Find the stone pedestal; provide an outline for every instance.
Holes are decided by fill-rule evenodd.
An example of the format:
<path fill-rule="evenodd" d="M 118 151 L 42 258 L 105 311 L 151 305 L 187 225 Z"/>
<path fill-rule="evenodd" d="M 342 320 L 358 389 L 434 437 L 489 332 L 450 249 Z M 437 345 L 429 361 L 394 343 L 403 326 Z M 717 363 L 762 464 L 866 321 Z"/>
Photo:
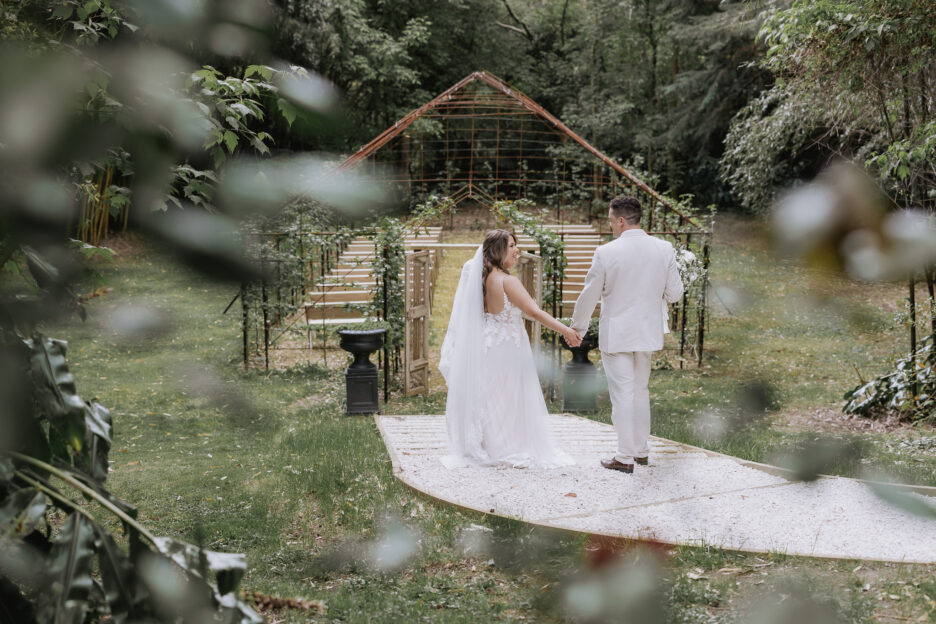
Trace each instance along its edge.
<path fill-rule="evenodd" d="M 378 375 L 377 368 L 369 359 L 371 354 L 382 347 L 385 329 L 374 330 L 339 330 L 341 348 L 349 352 L 354 356 L 354 360 L 346 370 L 347 414 L 362 414 L 379 413 L 378 392 Z"/>

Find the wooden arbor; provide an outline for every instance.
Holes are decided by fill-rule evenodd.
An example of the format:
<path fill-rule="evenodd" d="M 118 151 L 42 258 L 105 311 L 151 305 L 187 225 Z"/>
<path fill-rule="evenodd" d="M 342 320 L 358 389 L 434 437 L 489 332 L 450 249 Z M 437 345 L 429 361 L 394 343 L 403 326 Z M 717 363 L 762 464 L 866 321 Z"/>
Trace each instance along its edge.
<path fill-rule="evenodd" d="M 400 203 L 414 205 L 426 200 L 431 195 L 446 196 L 458 203 L 470 200 L 489 207 L 499 200 L 528 199 L 553 213 L 557 224 L 604 218 L 610 198 L 626 193 L 638 197 L 645 209 L 644 230 L 669 239 L 680 247 L 693 250 L 698 259 L 707 258 L 709 231 L 684 207 L 657 192 L 624 167 L 608 157 L 527 96 L 490 73 L 481 71 L 472 73 L 430 101 L 400 119 L 342 163 L 339 168 L 358 168 L 395 189 Z M 705 324 L 704 279 L 672 310 L 671 329 L 679 334 L 680 367 L 686 351 L 693 351 L 700 364 Z M 591 258 L 567 257 L 577 271 L 588 270 L 580 265 Z M 566 311 L 561 302 L 554 312 L 561 315 Z M 569 275 L 573 283 L 582 276 Z"/>

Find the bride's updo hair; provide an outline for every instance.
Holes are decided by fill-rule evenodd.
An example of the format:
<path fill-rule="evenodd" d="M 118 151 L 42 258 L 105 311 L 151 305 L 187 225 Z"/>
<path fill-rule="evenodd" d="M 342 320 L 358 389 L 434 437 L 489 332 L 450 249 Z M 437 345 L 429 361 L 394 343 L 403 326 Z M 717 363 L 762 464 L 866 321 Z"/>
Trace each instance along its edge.
<path fill-rule="evenodd" d="M 504 265 L 504 261 L 506 260 L 509 247 L 510 239 L 513 239 L 516 245 L 516 238 L 513 233 L 502 229 L 491 230 L 487 233 L 482 246 L 483 265 L 482 276 L 482 284 L 483 294 L 486 299 L 486 280 L 491 271 L 495 268 L 499 269 L 505 273 L 509 272 Z"/>

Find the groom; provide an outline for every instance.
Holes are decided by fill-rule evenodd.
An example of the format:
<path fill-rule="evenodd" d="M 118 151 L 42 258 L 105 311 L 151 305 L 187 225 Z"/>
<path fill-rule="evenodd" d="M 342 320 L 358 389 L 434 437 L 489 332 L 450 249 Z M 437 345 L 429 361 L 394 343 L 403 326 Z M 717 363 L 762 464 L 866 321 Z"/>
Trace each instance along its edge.
<path fill-rule="evenodd" d="M 613 459 L 601 461 L 603 467 L 631 474 L 635 463 L 647 466 L 650 423 L 649 381 L 651 352 L 662 350 L 666 310 L 662 300 L 673 303 L 682 295 L 683 289 L 672 244 L 649 235 L 639 227 L 643 209 L 636 197 L 622 196 L 610 200 L 609 219 L 614 240 L 597 249 L 574 309 L 571 327 L 581 334 L 585 333 L 597 302 L 601 298 L 599 345 L 612 403 L 612 421 L 618 437 L 618 447 Z"/>

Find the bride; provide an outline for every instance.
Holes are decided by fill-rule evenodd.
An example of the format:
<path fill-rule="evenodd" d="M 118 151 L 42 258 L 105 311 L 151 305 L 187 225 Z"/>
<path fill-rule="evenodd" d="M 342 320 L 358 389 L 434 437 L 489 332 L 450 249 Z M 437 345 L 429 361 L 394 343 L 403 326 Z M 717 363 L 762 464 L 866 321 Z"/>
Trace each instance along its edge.
<path fill-rule="evenodd" d="M 548 423 L 548 413 L 539 382 L 532 352 L 522 319 L 524 315 L 562 334 L 568 343 L 576 346 L 581 339 L 576 332 L 540 309 L 517 277 L 510 275 L 510 269 L 517 263 L 520 253 L 514 236 L 506 230 L 492 230 L 472 258 L 463 266 L 446 335 L 443 342 L 439 367 L 448 385 L 446 413 L 450 454 L 442 458 L 442 463 L 449 468 L 471 465 L 511 466 L 517 468 L 545 468 L 571 464 L 573 460 L 555 446 Z"/>

